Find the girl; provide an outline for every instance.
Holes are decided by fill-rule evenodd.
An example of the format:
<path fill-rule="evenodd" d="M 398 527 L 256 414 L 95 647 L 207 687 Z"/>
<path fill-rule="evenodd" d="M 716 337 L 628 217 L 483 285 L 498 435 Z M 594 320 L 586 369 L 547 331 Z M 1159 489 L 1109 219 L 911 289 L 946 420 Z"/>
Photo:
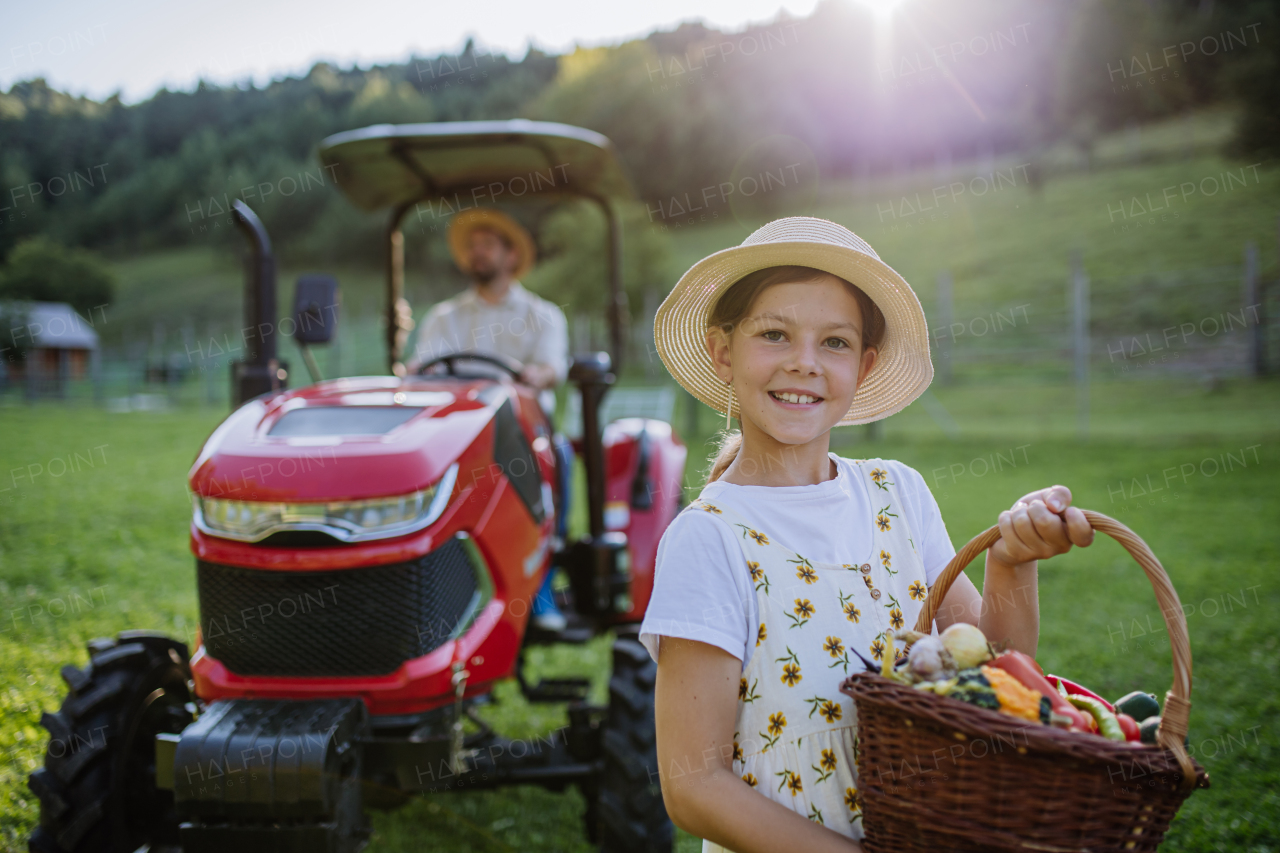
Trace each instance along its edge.
<path fill-rule="evenodd" d="M 655 586 L 639 636 L 657 662 L 656 713 L 659 777 L 668 814 L 676 825 L 705 839 L 703 851 L 857 851 L 862 833 L 853 752 L 856 724 L 853 701 L 837 689 L 846 676 L 864 668 L 858 657 L 881 658 L 885 630 L 913 626 L 929 588 L 955 553 L 935 501 L 918 472 L 896 461 L 844 459 L 828 452 L 832 426 L 873 422 L 901 410 L 924 391 L 932 377 L 925 317 L 911 287 L 859 238 L 834 222 L 794 216 L 767 224 L 738 246 L 713 254 L 690 269 L 662 305 L 655 322 L 657 348 L 670 372 L 695 397 L 740 421 L 741 433 L 727 436 L 699 498 L 672 522 L 659 546 Z M 1091 543 L 1093 531 L 1061 485 L 1027 495 L 998 517 L 1002 538 L 987 554 L 983 594 L 963 575 L 954 583 L 935 620 L 939 630 L 957 620 L 977 623 L 989 639 L 1034 655 L 1038 638 L 1037 561 Z"/>

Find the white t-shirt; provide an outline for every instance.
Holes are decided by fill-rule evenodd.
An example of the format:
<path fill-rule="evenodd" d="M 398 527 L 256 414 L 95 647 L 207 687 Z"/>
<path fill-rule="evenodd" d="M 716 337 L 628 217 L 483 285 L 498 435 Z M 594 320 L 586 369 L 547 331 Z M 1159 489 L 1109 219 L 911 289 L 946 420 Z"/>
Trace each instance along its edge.
<path fill-rule="evenodd" d="M 724 649 L 747 665 L 755 647 L 758 604 L 738 538 L 729 526 L 705 512 L 683 512 L 672 521 L 659 543 L 653 592 L 641 627 L 640 640 L 657 661 L 660 635 L 699 641 Z M 742 486 L 719 481 L 708 484 L 700 494 L 703 501 L 722 501 L 761 528 L 788 530 L 796 541 L 785 543 L 815 562 L 858 565 L 874 561 L 872 553 L 874 508 L 870 506 L 859 473 L 851 461 L 830 453 L 837 466 L 837 477 L 819 484 L 788 487 Z M 924 566 L 927 584 L 931 587 L 955 553 L 936 502 L 919 472 L 900 462 L 884 460 L 902 503 L 901 517 L 908 524 Z"/>
<path fill-rule="evenodd" d="M 481 298 L 474 287 L 435 305 L 427 314 L 419 327 L 416 347 L 405 363 L 410 374 L 422 364 L 437 357 L 454 352 L 475 351 L 506 355 L 526 365 L 541 364 L 554 369 L 556 385 L 565 382 L 569 367 L 567 322 L 562 310 L 556 305 L 527 290 L 518 282 L 513 282 L 502 303 L 491 304 Z M 545 411 L 555 412 L 555 394 L 548 388 L 538 396 Z"/>

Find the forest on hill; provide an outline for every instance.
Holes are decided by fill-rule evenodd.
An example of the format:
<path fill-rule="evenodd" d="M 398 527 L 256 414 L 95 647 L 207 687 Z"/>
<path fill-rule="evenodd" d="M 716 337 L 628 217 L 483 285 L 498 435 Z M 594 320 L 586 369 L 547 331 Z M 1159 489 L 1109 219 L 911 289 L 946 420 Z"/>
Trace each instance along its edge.
<path fill-rule="evenodd" d="M 1232 146 L 1238 152 L 1271 154 L 1280 143 L 1280 14 L 1275 3 L 1258 0 L 1000 0 L 984 4 L 920 0 L 892 28 L 854 0 L 826 0 L 808 18 L 785 18 L 730 34 L 691 24 L 626 43 L 551 55 L 531 49 L 520 59 L 488 52 L 470 41 L 462 51 L 362 69 L 316 64 L 308 73 L 259 87 L 200 84 L 190 91 L 159 91 L 143 102 L 97 101 L 58 92 L 39 79 L 16 83 L 0 99 L 0 257 L 33 235 L 108 252 L 134 252 L 204 240 L 228 197 L 243 197 L 260 213 L 280 250 L 304 261 L 378 263 L 380 218 L 357 212 L 343 200 L 314 156 L 318 142 L 333 132 L 374 124 L 524 117 L 565 122 L 601 131 L 613 141 L 640 199 L 631 221 L 654 222 L 683 207 L 679 200 L 753 170 L 803 167 L 812 180 L 867 175 L 1019 151 L 1035 166 L 1037 152 L 1068 142 L 1086 159 L 1097 136 L 1118 127 L 1226 101 L 1239 105 L 1241 118 Z"/>

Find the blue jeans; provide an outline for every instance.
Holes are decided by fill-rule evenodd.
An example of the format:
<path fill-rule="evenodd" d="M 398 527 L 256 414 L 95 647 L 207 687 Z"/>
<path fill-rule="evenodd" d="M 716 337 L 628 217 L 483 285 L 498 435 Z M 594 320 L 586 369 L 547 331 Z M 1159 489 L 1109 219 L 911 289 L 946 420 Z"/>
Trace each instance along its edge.
<path fill-rule="evenodd" d="M 567 536 L 567 520 L 570 507 L 570 490 L 572 482 L 572 468 L 574 457 L 571 443 L 562 434 L 555 434 L 552 439 L 557 461 L 557 475 L 559 483 L 559 504 L 556 508 L 555 534 L 562 542 Z M 554 570 L 549 570 L 532 604 L 532 614 L 536 616 L 558 611 L 553 594 L 553 586 Z"/>

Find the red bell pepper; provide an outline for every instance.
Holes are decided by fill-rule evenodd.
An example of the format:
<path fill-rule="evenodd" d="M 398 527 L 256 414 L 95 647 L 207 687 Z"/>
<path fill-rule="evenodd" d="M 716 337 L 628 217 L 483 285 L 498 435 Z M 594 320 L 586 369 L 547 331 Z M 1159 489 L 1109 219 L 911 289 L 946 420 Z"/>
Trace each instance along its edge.
<path fill-rule="evenodd" d="M 1064 699 L 1045 677 L 1038 672 L 1034 659 L 1023 653 L 1016 651 L 1008 651 L 995 658 L 989 665 L 998 667 L 1008 672 L 1026 687 L 1036 691 L 1049 699 L 1053 712 L 1068 717 L 1071 721 L 1070 729 L 1087 733 L 1091 729 L 1084 714 Z"/>
<path fill-rule="evenodd" d="M 1115 710 L 1113 704 L 1084 687 L 1069 680 L 1052 674 L 1044 676 L 1055 688 L 1060 681 L 1068 694 L 1083 696 L 1095 699 L 1099 701 L 1110 711 L 1114 714 Z"/>
<path fill-rule="evenodd" d="M 1120 712 L 1116 717 L 1126 741 L 1131 742 L 1140 741 L 1140 728 L 1137 722 L 1130 716 Z"/>

